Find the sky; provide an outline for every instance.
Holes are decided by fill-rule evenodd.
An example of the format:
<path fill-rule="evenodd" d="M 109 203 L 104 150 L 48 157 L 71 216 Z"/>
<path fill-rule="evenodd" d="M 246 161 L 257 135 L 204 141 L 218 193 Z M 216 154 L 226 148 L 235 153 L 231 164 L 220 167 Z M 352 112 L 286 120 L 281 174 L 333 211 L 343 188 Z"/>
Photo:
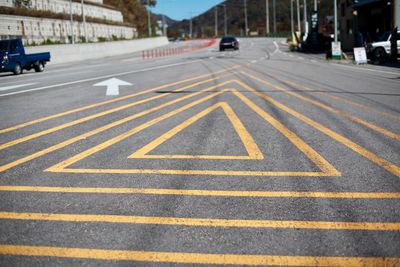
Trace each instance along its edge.
<path fill-rule="evenodd" d="M 224 1 L 220 0 L 157 0 L 157 5 L 154 9 L 153 7 L 151 12 L 159 14 L 164 14 L 173 19 L 176 20 L 188 19 L 191 16 L 196 16 L 206 11 L 217 4 L 218 4 Z"/>

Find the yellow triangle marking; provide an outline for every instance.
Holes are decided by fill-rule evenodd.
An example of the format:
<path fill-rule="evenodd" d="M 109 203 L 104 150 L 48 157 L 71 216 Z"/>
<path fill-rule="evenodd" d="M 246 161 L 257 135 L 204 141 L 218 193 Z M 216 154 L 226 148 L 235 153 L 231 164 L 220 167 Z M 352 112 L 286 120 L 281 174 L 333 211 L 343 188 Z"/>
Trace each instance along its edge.
<path fill-rule="evenodd" d="M 233 160 L 231 159 L 240 160 L 262 160 L 264 157 L 254 140 L 233 110 L 226 102 L 218 102 L 195 115 L 159 137 L 129 156 L 128 158 L 136 158 L 159 159 L 216 159 Z M 218 108 L 222 108 L 241 140 L 248 154 L 247 156 L 236 156 L 214 155 L 149 155 L 150 152 L 189 126 Z"/>

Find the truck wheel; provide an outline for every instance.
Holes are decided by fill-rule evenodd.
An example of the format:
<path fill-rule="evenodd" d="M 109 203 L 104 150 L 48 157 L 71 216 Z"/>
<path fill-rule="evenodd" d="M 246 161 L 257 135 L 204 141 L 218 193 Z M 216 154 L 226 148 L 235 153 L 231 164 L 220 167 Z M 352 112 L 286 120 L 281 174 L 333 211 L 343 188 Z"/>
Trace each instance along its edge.
<path fill-rule="evenodd" d="M 21 66 L 20 63 L 16 63 L 16 64 L 13 71 L 14 75 L 17 75 L 22 74 L 23 71 Z"/>
<path fill-rule="evenodd" d="M 378 64 L 382 64 L 385 61 L 386 57 L 386 51 L 381 47 L 379 47 L 375 49 L 373 54 L 374 56 L 374 62 L 375 60 Z"/>
<path fill-rule="evenodd" d="M 36 63 L 34 67 L 35 71 L 36 72 L 43 72 L 44 68 L 44 66 L 42 62 L 38 62 L 37 65 Z"/>

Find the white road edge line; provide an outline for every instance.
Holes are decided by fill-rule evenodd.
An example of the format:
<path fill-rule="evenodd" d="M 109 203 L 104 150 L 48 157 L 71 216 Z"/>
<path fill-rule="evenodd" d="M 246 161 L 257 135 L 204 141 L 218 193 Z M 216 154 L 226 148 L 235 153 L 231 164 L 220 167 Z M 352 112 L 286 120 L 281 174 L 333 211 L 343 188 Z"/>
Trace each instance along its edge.
<path fill-rule="evenodd" d="M 37 84 L 35 83 L 29 83 L 25 84 L 13 85 L 10 86 L 0 87 L 0 91 L 4 91 L 18 88 L 32 85 Z"/>
<path fill-rule="evenodd" d="M 333 63 L 332 65 L 334 66 L 338 66 L 352 69 L 357 70 L 361 72 L 366 71 L 376 72 L 389 74 L 398 75 L 400 74 L 398 73 L 385 71 L 379 70 L 375 70 L 367 68 L 363 68 L 351 66 L 348 66 L 346 65 Z"/>
<path fill-rule="evenodd" d="M 31 89 L 15 92 L 3 94 L 0 95 L 0 97 L 14 95 L 20 94 L 28 92 L 43 90 L 51 88 L 59 87 L 69 85 L 75 84 L 102 79 L 110 78 L 118 76 L 121 76 L 129 74 L 144 72 L 153 70 L 166 68 L 175 66 L 184 65 L 190 64 L 202 61 L 203 60 L 196 60 L 192 61 L 165 65 L 139 70 L 130 71 L 119 73 L 117 73 L 101 76 L 75 81 L 64 83 L 46 86 Z"/>

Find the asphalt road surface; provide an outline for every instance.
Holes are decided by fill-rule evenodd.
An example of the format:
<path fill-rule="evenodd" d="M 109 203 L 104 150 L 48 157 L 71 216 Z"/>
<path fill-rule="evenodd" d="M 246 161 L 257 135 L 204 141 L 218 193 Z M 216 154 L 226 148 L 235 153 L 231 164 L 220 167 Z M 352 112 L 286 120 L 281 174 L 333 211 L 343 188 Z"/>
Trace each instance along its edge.
<path fill-rule="evenodd" d="M 240 51 L 219 52 L 216 46 L 196 51 L 144 60 L 137 54 L 55 66 L 50 63 L 44 73 L 26 72 L 21 76 L 0 75 L 0 266 L 122 266 L 229 265 L 352 266 L 400 266 L 400 69 L 378 66 L 358 66 L 346 63 L 330 63 L 319 57 L 289 52 L 281 39 L 242 39 Z M 119 95 L 106 95 L 107 86 L 93 86 L 113 77 L 131 85 L 119 85 Z"/>

